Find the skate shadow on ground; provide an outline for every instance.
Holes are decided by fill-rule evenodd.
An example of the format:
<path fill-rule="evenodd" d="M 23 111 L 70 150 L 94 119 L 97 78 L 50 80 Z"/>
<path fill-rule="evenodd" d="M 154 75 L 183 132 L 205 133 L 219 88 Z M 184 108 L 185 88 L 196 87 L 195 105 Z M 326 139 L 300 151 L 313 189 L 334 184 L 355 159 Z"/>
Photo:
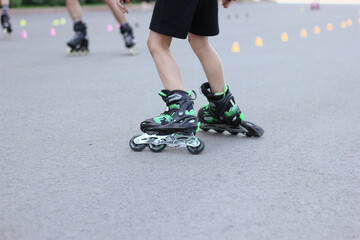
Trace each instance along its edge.
<path fill-rule="evenodd" d="M 134 57 L 138 56 L 142 54 L 142 52 L 138 51 L 133 54 L 128 51 L 124 50 L 120 50 L 121 51 L 92 51 L 88 54 L 90 55 L 97 56 L 97 57 L 107 59 L 112 58 L 127 57 Z"/>
<path fill-rule="evenodd" d="M 13 37 L 5 34 L 2 34 L 2 36 L 0 36 L 0 41 L 2 41 L 6 42 L 11 40 L 12 38 Z"/>
<path fill-rule="evenodd" d="M 120 56 L 133 57 L 134 57 L 138 56 L 142 53 L 138 51 L 133 53 L 121 51 L 121 52 L 116 54 L 116 57 Z"/>

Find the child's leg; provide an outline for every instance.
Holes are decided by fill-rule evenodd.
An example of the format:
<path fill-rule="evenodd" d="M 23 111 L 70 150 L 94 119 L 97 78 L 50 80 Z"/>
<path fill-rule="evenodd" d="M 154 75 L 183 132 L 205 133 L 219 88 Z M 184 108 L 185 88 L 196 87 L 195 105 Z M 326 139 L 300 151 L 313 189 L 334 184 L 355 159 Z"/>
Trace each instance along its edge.
<path fill-rule="evenodd" d="M 169 50 L 172 41 L 172 37 L 160 34 L 150 30 L 150 33 L 147 44 L 156 66 L 158 72 L 164 86 L 164 88 L 171 91 L 176 90 L 185 90 L 182 83 L 180 71 L 178 66 L 171 54 Z"/>
<path fill-rule="evenodd" d="M 1 1 L 1 5 L 9 5 L 9 0 L 1 0 L 0 3 Z"/>
<path fill-rule="evenodd" d="M 213 129 L 220 133 L 226 130 L 232 134 L 244 133 L 247 136 L 259 137 L 263 135 L 264 131 L 261 127 L 249 122 L 243 121 L 243 115 L 228 87 L 224 82 L 224 78 L 220 59 L 208 42 L 209 38 L 193 34 L 189 34 L 189 41 L 193 50 L 198 57 L 205 71 L 209 83 L 204 83 L 201 87 L 202 92 L 207 98 L 210 104 L 203 105 L 198 114 L 198 118 L 201 123 L 200 129 L 201 128 L 205 130 Z M 222 93 L 220 95 L 215 93 Z"/>
<path fill-rule="evenodd" d="M 113 14 L 116 19 L 121 25 L 120 31 L 124 38 L 126 48 L 132 48 L 135 44 L 135 38 L 133 32 L 133 30 L 131 26 L 127 21 L 125 14 L 121 12 L 119 8 L 118 9 L 116 0 L 105 0 L 105 1 L 111 10 Z"/>
<path fill-rule="evenodd" d="M 190 44 L 193 50 L 199 59 L 205 72 L 206 76 L 211 87 L 212 93 L 219 93 L 223 91 L 225 83 L 223 73 L 221 62 L 219 57 L 211 46 L 208 41 L 208 37 L 202 36 L 197 35 L 189 33 L 188 38 Z"/>
<path fill-rule="evenodd" d="M 79 21 L 82 19 L 82 10 L 78 0 L 66 0 L 66 5 L 68 10 L 71 17 L 74 22 Z"/>
<path fill-rule="evenodd" d="M 9 0 L 0 0 L 2 8 L 3 14 L 6 15 L 7 15 L 7 13 L 9 6 Z"/>
<path fill-rule="evenodd" d="M 67 43 L 68 48 L 69 46 L 68 55 L 70 55 L 80 53 L 88 53 L 88 49 L 89 43 L 87 36 L 87 28 L 86 24 L 82 21 L 82 10 L 80 4 L 78 0 L 66 0 L 66 5 L 69 13 L 74 23 L 73 29 L 75 33 L 74 37 L 69 41 Z"/>
<path fill-rule="evenodd" d="M 116 0 L 105 0 L 105 1 L 111 10 L 113 14 L 117 21 L 121 24 L 126 23 L 126 18 L 125 14 L 123 14 L 117 6 L 116 4 Z"/>
<path fill-rule="evenodd" d="M 4 30 L 6 32 L 9 34 L 13 31 L 12 30 L 10 22 L 10 17 L 8 16 L 9 4 L 9 0 L 0 0 L 0 1 L 2 7 L 1 22 L 1 26 Z"/>

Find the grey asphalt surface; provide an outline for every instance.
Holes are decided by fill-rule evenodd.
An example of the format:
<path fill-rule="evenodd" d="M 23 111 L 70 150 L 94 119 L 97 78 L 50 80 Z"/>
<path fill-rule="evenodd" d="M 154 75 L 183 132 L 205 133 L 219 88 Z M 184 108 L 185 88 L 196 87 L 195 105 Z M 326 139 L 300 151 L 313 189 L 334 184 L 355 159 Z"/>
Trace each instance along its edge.
<path fill-rule="evenodd" d="M 186 149 L 167 148 L 160 154 L 151 153 L 148 148 L 138 154 L 129 149 L 128 142 L 132 136 L 140 133 L 139 124 L 142 120 L 156 115 L 164 110 L 164 105 L 157 93 L 162 87 L 146 45 L 151 12 L 130 12 L 128 19 L 135 27 L 140 55 L 129 57 L 119 33 L 105 31 L 108 24 L 116 24 L 109 11 L 86 11 L 83 16 L 89 27 L 91 54 L 85 57 L 66 57 L 64 43 L 72 37 L 70 20 L 66 12 L 17 15 L 12 16 L 15 31 L 12 37 L 0 36 L 0 240 L 27 239 L 208 239 L 360 239 L 360 107 L 360 26 L 358 22 L 360 6 L 323 5 L 321 11 L 310 11 L 307 5 L 234 4 L 229 10 L 220 10 L 221 35 L 210 40 L 222 59 L 226 78 L 247 120 L 257 123 L 265 129 L 265 135 L 259 139 L 200 131 L 198 135 L 206 141 L 206 148 L 200 156 L 190 155 Z M 206 79 L 197 60 L 185 40 L 173 40 L 172 52 L 179 64 L 186 88 L 197 90 Z M 56 27 L 57 36 L 49 37 L 52 20 L 65 16 L 69 22 L 64 26 Z M 21 39 L 20 19 L 27 19 L 28 40 Z M 340 30 L 340 21 L 352 18 L 353 26 Z M 239 41 L 241 52 L 236 54 L 230 51 L 233 41 Z M 264 45 L 261 49 L 254 46 L 256 36 L 263 37 Z M 204 96 L 198 94 L 196 109 L 206 102 Z M 289 33 L 289 42 L 280 42 L 281 32 Z M 306 28 L 309 35 L 305 40 L 299 36 L 301 28 Z M 334 32 L 327 32 L 325 25 L 330 22 L 334 24 Z M 312 28 L 319 24 L 321 35 L 313 35 Z"/>

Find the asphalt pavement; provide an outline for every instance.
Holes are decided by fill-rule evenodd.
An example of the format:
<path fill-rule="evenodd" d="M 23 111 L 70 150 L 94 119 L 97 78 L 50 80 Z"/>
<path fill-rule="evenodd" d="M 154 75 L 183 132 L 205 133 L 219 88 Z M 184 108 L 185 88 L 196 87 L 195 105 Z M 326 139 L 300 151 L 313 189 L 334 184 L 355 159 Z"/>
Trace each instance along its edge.
<path fill-rule="evenodd" d="M 167 148 L 161 153 L 156 154 L 147 149 L 142 152 L 133 152 L 128 145 L 129 138 L 140 133 L 139 125 L 142 120 L 159 114 L 166 107 L 157 93 L 162 87 L 146 43 L 151 12 L 132 11 L 128 15 L 129 21 L 134 27 L 139 55 L 130 56 L 116 27 L 116 23 L 109 11 L 103 10 L 84 11 L 84 19 L 88 25 L 91 52 L 88 56 L 67 57 L 65 43 L 73 36 L 71 20 L 66 12 L 30 12 L 11 16 L 15 31 L 11 37 L 0 35 L 0 240 L 31 239 L 71 240 L 112 239 L 237 239 L 360 239 L 360 23 L 360 5 L 323 5 L 320 10 L 311 11 L 307 5 L 250 4 L 233 4 L 229 10 L 220 9 L 220 35 L 210 40 L 222 60 L 226 79 L 247 120 L 256 123 L 266 129 L 262 139 L 200 131 L 197 135 L 205 141 L 206 147 L 201 155 L 191 155 L 186 149 Z M 186 88 L 197 90 L 206 78 L 187 41 L 174 39 L 171 50 L 180 67 Z M 54 20 L 64 17 L 67 21 L 66 25 L 53 26 Z M 198 94 L 196 109 L 206 102 L 205 96 Z M 233 42 L 239 42 L 240 53 L 230 52 Z M 342 30 L 341 21 L 352 20 L 352 25 Z M 263 46 L 257 48 L 254 44 L 257 36 L 263 39 Z M 290 39 L 283 43 L 280 36 L 285 31 Z M 307 38 L 301 38 L 300 32 L 303 28 L 307 30 Z M 333 24 L 333 31 L 325 30 L 329 22 Z M 314 26 L 319 26 L 320 34 L 313 34 Z M 20 27 L 19 21 L 26 19 L 26 26 Z M 114 27 L 112 33 L 107 30 L 109 23 Z M 28 39 L 20 38 L 25 29 Z M 50 36 L 51 27 L 55 29 L 56 35 Z"/>

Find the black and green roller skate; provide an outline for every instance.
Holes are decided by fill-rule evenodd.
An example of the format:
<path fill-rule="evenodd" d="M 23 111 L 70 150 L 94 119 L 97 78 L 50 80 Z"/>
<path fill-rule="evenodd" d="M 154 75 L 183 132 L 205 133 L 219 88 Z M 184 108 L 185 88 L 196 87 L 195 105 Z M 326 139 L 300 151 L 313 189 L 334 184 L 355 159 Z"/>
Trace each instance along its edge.
<path fill-rule="evenodd" d="M 73 29 L 75 33 L 74 37 L 69 41 L 67 43 L 68 48 L 67 50 L 67 54 L 68 56 L 87 55 L 89 52 L 89 41 L 87 35 L 87 27 L 85 23 L 81 21 L 78 21 L 74 23 L 74 25 Z"/>
<path fill-rule="evenodd" d="M 219 133 L 226 131 L 234 135 L 241 133 L 249 137 L 261 137 L 265 131 L 262 128 L 250 122 L 243 120 L 243 115 L 239 107 L 236 103 L 232 94 L 229 89 L 228 85 L 225 85 L 222 93 L 213 94 L 211 90 L 209 83 L 204 83 L 201 87 L 201 92 L 205 95 L 209 102 L 209 103 L 202 106 L 198 113 L 198 118 L 201 124 L 200 128 L 205 131 L 212 129 Z"/>
<path fill-rule="evenodd" d="M 121 24 L 120 31 L 120 32 L 123 36 L 125 44 L 125 47 L 130 51 L 128 52 L 132 55 L 136 55 L 138 52 L 138 51 L 135 46 L 136 44 L 136 40 L 134 35 L 133 30 L 130 24 L 128 23 L 123 23 L 125 24 Z"/>
<path fill-rule="evenodd" d="M 188 151 L 193 154 L 198 154 L 202 152 L 205 146 L 203 140 L 195 136 L 195 135 L 199 128 L 199 123 L 194 111 L 193 102 L 194 98 L 191 97 L 191 94 L 196 92 L 192 91 L 189 93 L 179 90 L 171 91 L 163 90 L 158 93 L 163 99 L 167 106 L 166 111 L 156 117 L 145 120 L 141 123 L 140 127 L 144 134 L 133 137 L 129 143 L 130 147 L 135 151 L 142 151 L 147 146 L 154 152 L 161 152 L 166 146 L 179 147 L 187 147 Z"/>
<path fill-rule="evenodd" d="M 4 14 L 2 15 L 1 16 L 1 23 L 4 33 L 8 34 L 10 35 L 12 31 L 12 28 L 10 22 L 10 17 L 8 15 Z"/>

